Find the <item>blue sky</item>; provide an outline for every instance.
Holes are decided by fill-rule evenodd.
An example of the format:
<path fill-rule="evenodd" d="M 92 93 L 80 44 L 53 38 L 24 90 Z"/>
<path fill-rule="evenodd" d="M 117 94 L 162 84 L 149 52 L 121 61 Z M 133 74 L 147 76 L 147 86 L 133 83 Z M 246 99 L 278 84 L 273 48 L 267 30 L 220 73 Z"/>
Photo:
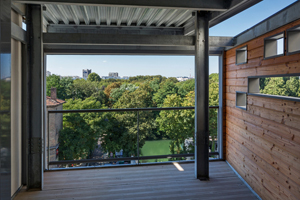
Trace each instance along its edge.
<path fill-rule="evenodd" d="M 47 57 L 47 70 L 54 74 L 65 76 L 82 76 L 82 69 L 92 69 L 92 72 L 95 72 L 101 76 L 107 76 L 109 72 L 118 72 L 120 76 L 151 75 L 162 75 L 167 77 L 190 76 L 194 76 L 194 56 L 111 56 L 105 55 L 101 56 L 97 55 L 84 56 L 74 55 L 52 55 Z M 263 20 L 296 1 L 297 0 L 265 0 L 235 16 L 215 26 L 210 29 L 210 36 L 234 36 L 253 26 Z M 218 57 L 210 57 L 210 73 L 218 73 Z"/>

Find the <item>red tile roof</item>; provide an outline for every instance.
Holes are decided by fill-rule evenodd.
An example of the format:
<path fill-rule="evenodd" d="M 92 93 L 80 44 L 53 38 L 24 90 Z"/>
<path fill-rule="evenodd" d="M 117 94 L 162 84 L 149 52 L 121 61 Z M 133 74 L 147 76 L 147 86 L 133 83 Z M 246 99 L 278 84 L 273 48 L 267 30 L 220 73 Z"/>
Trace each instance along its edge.
<path fill-rule="evenodd" d="M 46 97 L 46 106 L 48 107 L 57 106 L 62 104 L 66 102 L 65 101 L 60 99 L 51 99 L 51 97 L 47 96 Z"/>

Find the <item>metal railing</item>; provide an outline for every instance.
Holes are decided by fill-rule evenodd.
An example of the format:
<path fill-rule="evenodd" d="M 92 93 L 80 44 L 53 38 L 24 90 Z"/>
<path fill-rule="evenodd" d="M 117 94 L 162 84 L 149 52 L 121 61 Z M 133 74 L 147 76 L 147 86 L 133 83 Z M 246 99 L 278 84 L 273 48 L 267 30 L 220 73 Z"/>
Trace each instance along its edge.
<path fill-rule="evenodd" d="M 137 160 L 137 164 L 141 164 L 139 160 L 157 159 L 168 158 L 166 159 L 173 158 L 194 157 L 194 153 L 182 154 L 159 155 L 151 156 L 140 156 L 139 149 L 139 111 L 166 111 L 171 110 L 169 111 L 178 110 L 194 110 L 194 107 L 162 107 L 160 108 L 137 108 L 115 109 L 95 109 L 73 110 L 48 110 L 47 119 L 47 130 L 48 148 L 47 146 L 48 152 L 48 170 L 50 165 L 60 165 L 69 164 L 88 163 L 105 162 L 124 161 L 124 160 L 128 161 Z M 133 157 L 110 158 L 102 159 L 90 159 L 72 160 L 50 161 L 50 136 L 49 119 L 49 115 L 52 114 L 63 113 L 61 114 L 74 113 L 104 113 L 107 112 L 137 112 L 137 156 Z M 215 152 L 210 152 L 208 156 L 214 156 L 219 155 L 219 151 Z M 219 106 L 210 106 L 209 109 L 219 109 Z"/>

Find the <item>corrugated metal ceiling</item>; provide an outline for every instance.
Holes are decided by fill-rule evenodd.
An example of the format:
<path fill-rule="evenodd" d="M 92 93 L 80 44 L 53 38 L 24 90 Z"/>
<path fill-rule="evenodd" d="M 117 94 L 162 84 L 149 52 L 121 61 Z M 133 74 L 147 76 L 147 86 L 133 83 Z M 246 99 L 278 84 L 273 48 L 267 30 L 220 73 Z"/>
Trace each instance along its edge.
<path fill-rule="evenodd" d="M 46 4 L 43 14 L 44 18 L 44 25 L 53 24 L 78 25 L 94 25 L 117 26 L 127 26 L 164 27 L 182 27 L 185 25 L 191 26 L 192 10 L 172 9 L 139 8 L 121 7 L 88 6 L 70 5 L 64 5 Z"/>

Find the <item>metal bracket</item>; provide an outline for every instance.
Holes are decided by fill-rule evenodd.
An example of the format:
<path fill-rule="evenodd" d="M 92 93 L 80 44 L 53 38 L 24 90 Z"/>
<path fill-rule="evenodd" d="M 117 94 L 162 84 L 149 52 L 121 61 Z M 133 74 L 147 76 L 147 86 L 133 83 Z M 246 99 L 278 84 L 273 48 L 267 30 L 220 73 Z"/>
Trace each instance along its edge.
<path fill-rule="evenodd" d="M 43 147 L 41 140 L 41 138 L 31 138 L 29 142 L 30 155 L 31 154 L 38 154 L 42 153 L 43 150 L 42 145 Z"/>

